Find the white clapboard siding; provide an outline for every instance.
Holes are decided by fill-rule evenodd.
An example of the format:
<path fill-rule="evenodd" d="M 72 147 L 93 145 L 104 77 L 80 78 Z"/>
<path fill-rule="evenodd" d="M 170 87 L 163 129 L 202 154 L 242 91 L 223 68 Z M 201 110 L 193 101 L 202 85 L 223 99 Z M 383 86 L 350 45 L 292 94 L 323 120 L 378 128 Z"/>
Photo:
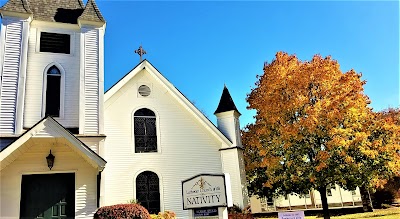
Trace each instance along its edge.
<path fill-rule="evenodd" d="M 98 30 L 89 30 L 84 34 L 85 38 L 85 59 L 84 57 L 85 65 L 85 100 L 85 134 L 97 134 L 99 130 L 99 57 L 98 50 L 99 52 L 98 34 Z"/>
<path fill-rule="evenodd" d="M 15 22 L 11 22 L 6 25 L 5 34 L 6 37 L 5 42 L 4 56 L 3 71 L 0 90 L 1 94 L 0 105 L 0 134 L 13 134 L 15 129 L 16 109 L 17 97 L 18 83 L 20 63 L 21 49 L 20 45 L 22 37 L 22 21 L 17 21 Z"/>
<path fill-rule="evenodd" d="M 165 90 L 160 83 L 142 71 L 105 103 L 105 133 L 107 137 L 105 141 L 104 157 L 107 162 L 107 166 L 103 172 L 105 205 L 124 203 L 135 197 L 135 179 L 138 174 L 144 171 L 152 171 L 158 174 L 160 180 L 161 210 L 171 210 L 177 213 L 178 218 L 188 218 L 188 211 L 183 211 L 181 185 L 182 181 L 200 173 L 223 173 L 220 150 L 222 142 L 216 139 L 192 114 Z M 158 153 L 143 153 L 135 154 L 132 127 L 132 116 L 134 111 L 144 106 L 154 111 L 157 117 Z M 152 85 L 152 94 L 148 97 L 138 97 L 137 88 L 143 84 Z"/>
<path fill-rule="evenodd" d="M 92 219 L 93 215 L 96 210 L 97 180 L 97 169 L 92 166 L 83 158 L 72 150 L 68 145 L 60 144 L 57 146 L 41 143 L 41 139 L 35 139 L 33 144 L 32 139 L 25 143 L 32 146 L 22 154 L 13 162 L 0 172 L 0 179 L 1 183 L 0 192 L 0 205 L 1 209 L 0 214 L 0 218 L 19 218 L 19 211 L 21 188 L 21 182 L 22 174 L 41 174 L 64 173 L 70 172 L 75 174 L 75 218 L 81 218 Z M 44 158 L 48 155 L 50 148 L 55 158 L 54 168 L 50 171 Z M 43 137 L 43 142 L 47 140 Z M 19 147 L 25 147 L 23 145 Z"/>
<path fill-rule="evenodd" d="M 230 173 L 233 203 L 238 205 L 242 208 L 246 206 L 242 206 L 243 200 L 244 198 L 242 192 L 242 182 L 240 176 L 240 171 L 239 167 L 242 167 L 239 165 L 239 161 L 238 150 L 236 149 L 227 149 L 229 150 L 225 150 L 221 151 L 222 157 L 223 167 L 223 171 L 227 173 Z"/>
<path fill-rule="evenodd" d="M 24 120 L 23 122 L 24 128 L 30 128 L 43 117 L 42 113 L 43 109 L 42 100 L 43 102 L 43 83 L 45 71 L 45 68 L 52 63 L 57 63 L 62 67 L 65 73 L 65 77 L 63 77 L 65 81 L 64 85 L 65 91 L 61 99 L 63 102 L 63 115 L 59 118 L 54 118 L 65 127 L 79 127 L 79 97 L 80 53 L 80 34 L 74 31 L 57 28 L 46 28 L 38 27 L 32 24 L 30 30 L 28 49 L 28 57 L 26 81 L 26 86 L 24 112 Z M 64 54 L 44 52 L 39 52 L 40 32 L 65 33 L 71 35 L 71 54 Z"/>
<path fill-rule="evenodd" d="M 243 207 L 248 207 L 246 206 L 250 203 L 249 196 L 247 188 L 248 183 L 247 185 L 245 166 L 244 155 L 243 150 L 237 150 L 238 152 L 238 158 L 239 168 L 238 172 L 240 179 L 237 181 L 235 182 L 241 182 L 240 186 L 242 199 L 237 199 L 239 200 L 243 200 Z M 238 190 L 237 192 L 239 192 Z"/>

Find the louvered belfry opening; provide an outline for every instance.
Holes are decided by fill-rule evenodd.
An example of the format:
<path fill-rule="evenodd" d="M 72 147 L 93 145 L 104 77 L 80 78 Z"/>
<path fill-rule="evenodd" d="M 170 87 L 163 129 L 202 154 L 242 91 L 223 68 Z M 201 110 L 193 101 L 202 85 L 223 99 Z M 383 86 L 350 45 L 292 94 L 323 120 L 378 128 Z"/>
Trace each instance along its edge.
<path fill-rule="evenodd" d="M 47 72 L 46 89 L 46 109 L 45 114 L 50 116 L 59 117 L 60 113 L 60 105 L 61 77 L 61 73 L 59 69 L 55 66 L 51 66 Z"/>
<path fill-rule="evenodd" d="M 40 41 L 40 52 L 62 53 L 66 54 L 70 54 L 70 35 L 68 34 L 51 33 L 45 32 L 41 32 Z"/>
<path fill-rule="evenodd" d="M 135 146 L 135 153 L 152 152 L 157 152 L 157 142 L 156 121 L 156 117 L 154 112 L 146 108 L 138 109 L 134 114 L 134 124 Z"/>
<path fill-rule="evenodd" d="M 158 214 L 160 211 L 160 202 L 159 183 L 159 179 L 157 175 L 153 172 L 149 171 L 145 171 L 138 175 L 136 179 L 136 198 L 139 203 L 148 210 L 150 214 Z"/>

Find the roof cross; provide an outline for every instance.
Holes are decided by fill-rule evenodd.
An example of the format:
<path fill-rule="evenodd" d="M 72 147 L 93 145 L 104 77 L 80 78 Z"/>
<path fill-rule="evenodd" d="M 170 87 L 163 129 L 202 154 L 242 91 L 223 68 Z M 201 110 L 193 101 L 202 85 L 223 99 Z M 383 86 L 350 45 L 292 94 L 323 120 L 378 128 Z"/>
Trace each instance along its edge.
<path fill-rule="evenodd" d="M 142 62 L 142 57 L 144 54 L 148 54 L 147 53 L 142 47 L 142 45 L 140 45 L 138 49 L 133 52 L 137 53 L 140 57 L 140 62 Z"/>

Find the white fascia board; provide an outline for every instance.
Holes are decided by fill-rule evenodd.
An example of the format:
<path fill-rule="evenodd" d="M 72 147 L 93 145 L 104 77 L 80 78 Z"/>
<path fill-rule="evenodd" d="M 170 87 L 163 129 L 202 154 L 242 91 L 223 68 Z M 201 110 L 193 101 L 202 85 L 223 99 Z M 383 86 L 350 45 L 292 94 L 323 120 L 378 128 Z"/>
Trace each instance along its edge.
<path fill-rule="evenodd" d="M 32 20 L 31 25 L 32 28 L 39 28 L 58 29 L 62 29 L 73 30 L 77 32 L 80 32 L 81 27 L 77 24 L 73 24 L 56 22 L 46 21 L 36 20 Z"/>
<path fill-rule="evenodd" d="M 240 113 L 239 113 L 235 110 L 229 110 L 231 111 L 222 112 L 214 114 L 217 118 L 221 118 L 232 117 L 238 118 L 240 117 Z"/>
<path fill-rule="evenodd" d="M 106 162 L 104 159 L 103 159 L 77 138 L 69 132 L 51 117 L 47 118 L 52 121 L 54 125 L 58 126 L 59 131 L 63 136 L 65 138 L 75 146 L 79 151 L 83 153 L 89 158 L 97 164 L 99 170 L 103 170 L 105 166 Z"/>
<path fill-rule="evenodd" d="M 101 158 L 101 157 L 91 150 L 79 140 L 64 128 L 60 124 L 50 117 L 45 117 L 47 118 L 43 119 L 29 130 L 22 135 L 15 141 L 10 145 L 3 150 L 0 154 L 0 163 L 4 160 L 9 156 L 32 137 L 33 137 L 39 132 L 45 128 L 44 122 L 48 121 L 51 122 L 51 126 L 55 129 L 55 131 L 59 133 L 70 142 L 81 152 L 86 155 L 86 159 L 89 158 L 88 160 L 93 161 L 88 163 L 93 163 L 93 162 L 97 165 L 98 170 L 102 171 L 105 167 L 106 161 Z"/>
<path fill-rule="evenodd" d="M 143 61 L 139 64 L 121 79 L 108 90 L 106 92 L 104 95 L 104 102 L 106 102 L 116 93 L 128 82 L 137 74 L 142 70 L 145 65 L 145 61 Z"/>
<path fill-rule="evenodd" d="M 5 17 L 10 17 L 21 18 L 25 19 L 32 18 L 33 14 L 31 13 L 25 13 L 17 12 L 7 11 L 0 9 L 0 14 L 4 20 Z"/>
<path fill-rule="evenodd" d="M 231 146 L 232 142 L 224 135 L 212 124 L 210 120 L 205 117 L 196 107 L 163 76 L 151 63 L 146 60 L 144 60 L 136 67 L 109 90 L 105 95 L 105 102 L 111 97 L 129 81 L 144 68 L 158 81 L 168 90 L 171 91 L 172 96 L 180 103 L 196 118 L 197 118 L 200 123 L 209 130 L 212 135 L 227 145 L 227 147 Z"/>

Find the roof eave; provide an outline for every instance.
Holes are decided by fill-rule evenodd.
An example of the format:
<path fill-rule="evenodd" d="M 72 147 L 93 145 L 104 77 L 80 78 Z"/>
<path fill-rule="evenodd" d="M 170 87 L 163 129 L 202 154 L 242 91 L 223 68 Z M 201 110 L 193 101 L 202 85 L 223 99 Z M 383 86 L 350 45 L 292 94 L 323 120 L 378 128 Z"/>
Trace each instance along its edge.
<path fill-rule="evenodd" d="M 32 18 L 33 17 L 33 13 L 26 13 L 10 11 L 2 9 L 0 9 L 0 14 L 2 18 L 7 17 L 5 16 L 10 17 L 16 17 L 26 19 Z"/>
<path fill-rule="evenodd" d="M 78 24 L 81 28 L 85 26 L 92 26 L 96 28 L 100 28 L 104 26 L 105 27 L 106 22 L 102 21 L 94 21 L 86 20 L 79 18 L 78 19 Z"/>
<path fill-rule="evenodd" d="M 235 113 L 237 117 L 240 117 L 242 114 L 237 110 L 228 110 L 230 111 L 216 112 L 214 113 L 215 117 L 216 115 L 217 117 L 225 114 L 225 115 L 227 114 L 231 114 L 231 113 L 235 115 Z"/>
<path fill-rule="evenodd" d="M 52 121 L 52 123 L 56 125 L 63 134 L 64 137 L 73 144 L 79 147 L 78 149 L 89 158 L 93 160 L 94 164 L 95 162 L 98 170 L 101 171 L 105 168 L 106 162 L 102 157 L 92 150 L 75 136 L 67 130 L 59 123 L 56 120 L 49 116 L 43 118 L 39 121 L 27 131 L 16 139 L 16 140 L 11 143 L 0 152 L 0 162 L 2 161 L 12 154 L 14 150 L 18 148 L 36 134 L 37 130 L 36 130 L 39 125 L 43 123 L 47 120 Z M 4 168 L 3 166 L 0 168 Z"/>

